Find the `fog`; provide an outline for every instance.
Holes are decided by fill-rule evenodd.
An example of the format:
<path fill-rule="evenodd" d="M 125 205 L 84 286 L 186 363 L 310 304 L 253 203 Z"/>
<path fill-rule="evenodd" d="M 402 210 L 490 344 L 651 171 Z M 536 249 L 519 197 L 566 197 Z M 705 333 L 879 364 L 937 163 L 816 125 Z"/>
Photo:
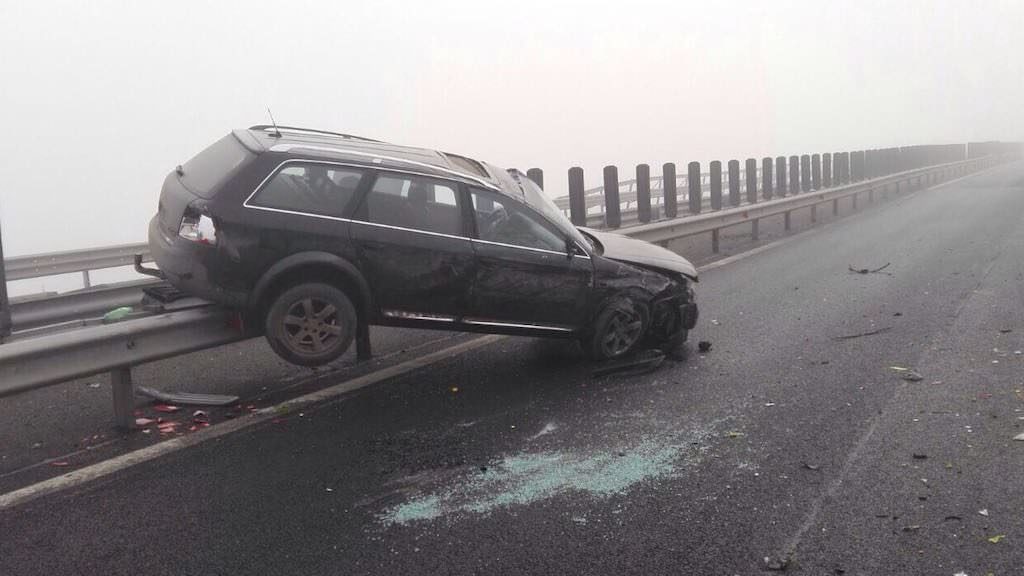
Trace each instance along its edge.
<path fill-rule="evenodd" d="M 637 163 L 706 161 L 899 145 L 1024 138 L 1024 4 L 997 1 L 801 2 L 530 2 L 437 1 L 412 3 L 384 1 L 200 2 L 0 2 L 0 101 L 5 133 L 0 140 L 0 217 L 8 256 L 143 240 L 165 173 L 232 128 L 267 122 L 268 106 L 280 124 L 316 127 L 461 153 L 507 167 L 544 168 L 550 194 L 564 194 L 567 167 L 584 166 L 588 187 L 599 183 L 601 166 L 616 163 L 625 179 Z"/>

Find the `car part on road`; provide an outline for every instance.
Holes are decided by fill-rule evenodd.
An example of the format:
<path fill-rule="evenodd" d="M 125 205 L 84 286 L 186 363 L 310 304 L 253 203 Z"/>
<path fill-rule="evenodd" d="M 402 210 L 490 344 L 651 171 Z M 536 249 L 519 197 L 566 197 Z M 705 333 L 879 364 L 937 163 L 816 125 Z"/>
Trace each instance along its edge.
<path fill-rule="evenodd" d="M 855 334 L 838 336 L 833 337 L 833 340 L 846 340 L 853 339 L 880 334 L 890 331 L 893 328 L 891 327 L 885 327 L 874 330 L 868 331 Z"/>
<path fill-rule="evenodd" d="M 699 352 L 704 353 L 711 351 L 712 347 L 712 343 L 708 341 L 700 341 L 698 344 L 698 348 Z"/>
<path fill-rule="evenodd" d="M 875 269 L 861 268 L 855 268 L 851 265 L 848 266 L 849 271 L 855 273 L 864 275 L 868 274 L 877 273 L 883 273 L 882 271 L 891 265 L 891 263 L 887 263 L 880 267 Z M 890 273 L 886 273 L 884 274 L 891 275 Z"/>
<path fill-rule="evenodd" d="M 658 350 L 646 350 L 628 358 L 617 360 L 610 360 L 603 363 L 593 370 L 591 376 L 597 378 L 613 374 L 627 376 L 633 376 L 648 373 L 658 368 L 664 362 L 665 354 Z"/>
<path fill-rule="evenodd" d="M 169 404 L 193 405 L 208 406 L 226 406 L 239 402 L 239 397 L 232 395 L 206 394 L 182 392 L 165 392 L 147 387 L 137 386 L 136 390 L 138 394 Z"/>
<path fill-rule="evenodd" d="M 265 329 L 266 338 L 275 352 L 287 361 L 297 365 L 314 366 L 325 364 L 338 358 L 348 349 L 355 335 L 357 318 L 354 306 L 348 296 L 336 287 L 321 283 L 305 283 L 289 288 L 275 298 L 267 313 Z"/>

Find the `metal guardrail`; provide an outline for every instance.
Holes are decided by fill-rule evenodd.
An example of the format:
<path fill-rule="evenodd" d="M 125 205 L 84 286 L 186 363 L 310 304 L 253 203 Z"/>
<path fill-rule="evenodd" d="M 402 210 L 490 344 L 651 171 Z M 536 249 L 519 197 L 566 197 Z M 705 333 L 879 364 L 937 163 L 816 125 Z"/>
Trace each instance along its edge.
<path fill-rule="evenodd" d="M 80 272 L 87 275 L 88 271 L 134 265 L 135 254 L 141 254 L 144 261 L 152 261 L 147 243 L 133 243 L 90 249 L 55 252 L 12 258 L 4 261 L 7 281 L 21 280 L 61 274 Z M 88 276 L 85 276 L 85 285 L 89 288 Z"/>

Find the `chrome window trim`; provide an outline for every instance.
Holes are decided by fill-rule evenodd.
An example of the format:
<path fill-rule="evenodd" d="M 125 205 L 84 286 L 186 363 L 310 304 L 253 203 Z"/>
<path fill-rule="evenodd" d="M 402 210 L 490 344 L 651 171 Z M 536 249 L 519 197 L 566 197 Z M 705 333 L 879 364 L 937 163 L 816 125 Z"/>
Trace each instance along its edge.
<path fill-rule="evenodd" d="M 565 252 L 556 251 L 516 245 L 479 239 L 477 238 L 470 238 L 471 242 L 480 243 L 504 247 L 557 255 L 564 257 L 567 256 Z M 584 254 L 574 254 L 573 257 L 591 260 L 584 249 Z"/>
<path fill-rule="evenodd" d="M 378 162 L 382 159 L 435 170 L 439 170 L 446 173 L 471 180 L 485 187 L 495 191 L 501 192 L 500 188 L 494 184 L 473 175 L 431 164 L 400 158 L 364 152 L 341 147 L 329 147 L 299 144 L 276 144 L 268 150 L 272 152 L 288 152 L 293 149 L 302 149 L 333 152 L 339 152 L 371 158 Z"/>
<path fill-rule="evenodd" d="M 494 321 L 467 319 L 463 319 L 463 323 L 471 325 L 500 327 L 517 328 L 538 329 L 543 330 L 563 332 L 573 332 L 573 329 L 559 326 L 536 324 L 529 324 L 511 323 Z"/>

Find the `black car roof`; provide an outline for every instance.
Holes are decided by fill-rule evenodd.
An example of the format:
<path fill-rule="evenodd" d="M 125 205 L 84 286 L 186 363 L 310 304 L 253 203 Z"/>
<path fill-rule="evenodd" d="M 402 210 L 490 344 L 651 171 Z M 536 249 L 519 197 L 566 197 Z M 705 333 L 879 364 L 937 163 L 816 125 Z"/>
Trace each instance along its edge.
<path fill-rule="evenodd" d="M 323 159 L 417 171 L 425 174 L 448 178 L 455 177 L 507 193 L 515 191 L 502 191 L 501 180 L 492 173 L 497 169 L 482 162 L 470 161 L 480 166 L 480 173 L 474 173 L 452 162 L 447 155 L 434 150 L 393 144 L 351 135 L 324 131 L 280 126 L 276 127 L 262 125 L 234 131 L 235 137 L 258 153 L 266 151 L 275 152 L 303 158 Z"/>

